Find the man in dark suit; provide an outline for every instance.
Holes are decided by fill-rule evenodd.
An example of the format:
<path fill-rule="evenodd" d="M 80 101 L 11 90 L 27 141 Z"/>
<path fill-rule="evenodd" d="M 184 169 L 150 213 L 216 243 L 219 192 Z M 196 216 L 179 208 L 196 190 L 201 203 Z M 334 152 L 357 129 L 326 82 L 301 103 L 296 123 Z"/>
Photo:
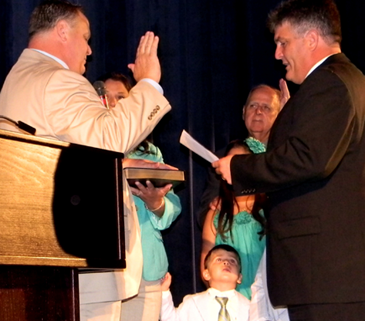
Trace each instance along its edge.
<path fill-rule="evenodd" d="M 341 34 L 339 13 L 333 0 L 290 0 L 281 4 L 269 15 L 269 22 L 276 44 L 275 58 L 281 60 L 286 67 L 286 79 L 301 85 L 295 95 L 287 102 L 273 126 L 268 144 L 268 151 L 262 154 L 225 157 L 213 164 L 219 174 L 234 186 L 235 192 L 242 194 L 267 192 L 270 203 L 270 209 L 268 214 L 267 263 L 269 295 L 273 305 L 288 305 L 290 320 L 340 321 L 362 320 L 365 314 L 365 117 L 365 77 L 342 53 L 340 48 Z"/>

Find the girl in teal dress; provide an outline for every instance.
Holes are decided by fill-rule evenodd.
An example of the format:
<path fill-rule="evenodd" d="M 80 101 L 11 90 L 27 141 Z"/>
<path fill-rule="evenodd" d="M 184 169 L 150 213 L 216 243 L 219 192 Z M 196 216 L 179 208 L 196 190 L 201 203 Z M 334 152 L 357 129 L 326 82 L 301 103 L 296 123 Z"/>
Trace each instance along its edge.
<path fill-rule="evenodd" d="M 243 280 L 235 289 L 251 300 L 251 286 L 255 279 L 256 273 L 265 248 L 265 239 L 264 235 L 265 221 L 262 208 L 264 197 L 263 195 L 245 195 L 235 197 L 229 185 L 224 181 L 222 181 L 220 195 L 216 202 L 216 210 L 210 209 L 207 214 L 203 228 L 203 238 L 201 258 L 202 263 L 206 255 L 213 246 L 219 244 L 227 244 L 232 246 L 239 252 L 242 264 L 242 270 Z M 257 153 L 265 151 L 265 147 L 262 143 L 252 138 L 248 138 L 245 142 L 237 140 L 230 143 L 227 147 L 227 151 L 226 155 L 245 154 L 251 153 L 252 150 Z"/>

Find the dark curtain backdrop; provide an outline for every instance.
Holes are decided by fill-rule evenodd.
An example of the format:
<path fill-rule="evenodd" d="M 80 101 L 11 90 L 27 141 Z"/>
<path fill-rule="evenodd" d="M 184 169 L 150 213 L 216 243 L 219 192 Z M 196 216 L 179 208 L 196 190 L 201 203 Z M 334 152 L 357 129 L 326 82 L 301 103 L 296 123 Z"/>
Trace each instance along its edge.
<path fill-rule="evenodd" d="M 141 35 L 150 29 L 160 36 L 159 55 L 163 73 L 161 84 L 173 108 L 154 130 L 153 139 L 163 152 L 165 162 L 186 171 L 187 179 L 185 186 L 177 191 L 184 207 L 179 219 L 163 234 L 170 263 L 170 271 L 173 276 L 172 291 L 177 305 L 185 294 L 203 290 L 198 271 L 201 232 L 196 223 L 195 213 L 205 184 L 206 170 L 209 164 L 192 154 L 178 142 L 181 131 L 185 129 L 204 145 L 214 151 L 224 147 L 228 140 L 245 136 L 245 129 L 241 119 L 241 110 L 249 90 L 254 85 L 264 83 L 277 86 L 280 77 L 284 77 L 284 68 L 274 58 L 274 42 L 265 25 L 267 14 L 280 0 L 222 0 L 80 0 L 91 23 L 92 37 L 90 42 L 93 52 L 87 67 L 86 77 L 92 82 L 104 72 L 114 70 L 130 74 L 126 66 L 134 60 L 135 50 Z M 4 80 L 6 75 L 27 43 L 27 28 L 29 16 L 32 10 L 41 1 L 37 0 L 0 0 L 0 85 Z M 344 38 L 343 50 L 361 70 L 365 72 L 365 28 L 362 14 L 365 8 L 365 1 L 337 0 L 341 12 Z M 291 85 L 290 90 L 295 91 L 296 87 Z"/>

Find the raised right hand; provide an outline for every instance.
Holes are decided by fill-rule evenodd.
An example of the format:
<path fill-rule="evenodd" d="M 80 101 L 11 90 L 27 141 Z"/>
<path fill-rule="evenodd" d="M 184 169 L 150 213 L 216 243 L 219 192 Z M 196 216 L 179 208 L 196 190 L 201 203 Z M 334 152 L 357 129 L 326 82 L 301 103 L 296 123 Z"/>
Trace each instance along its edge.
<path fill-rule="evenodd" d="M 158 57 L 157 56 L 157 51 L 159 39 L 153 32 L 148 31 L 144 36 L 142 36 L 137 50 L 135 62 L 127 65 L 132 70 L 134 78 L 137 82 L 144 78 L 148 78 L 153 80 L 159 83 L 161 76 L 161 69 Z"/>
<path fill-rule="evenodd" d="M 290 97 L 290 93 L 286 82 L 284 79 L 280 79 L 279 81 L 280 93 L 280 110 L 281 110 L 289 99 Z"/>

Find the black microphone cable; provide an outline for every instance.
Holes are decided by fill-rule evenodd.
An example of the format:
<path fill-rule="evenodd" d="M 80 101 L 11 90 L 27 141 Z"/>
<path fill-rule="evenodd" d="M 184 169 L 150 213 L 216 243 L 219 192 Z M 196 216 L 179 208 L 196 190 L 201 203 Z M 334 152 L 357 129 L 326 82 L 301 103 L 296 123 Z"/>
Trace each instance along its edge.
<path fill-rule="evenodd" d="M 37 130 L 33 127 L 21 121 L 19 121 L 17 122 L 8 117 L 1 115 L 0 114 L 0 118 L 4 119 L 10 122 L 20 129 L 32 135 L 35 135 L 36 131 Z"/>

